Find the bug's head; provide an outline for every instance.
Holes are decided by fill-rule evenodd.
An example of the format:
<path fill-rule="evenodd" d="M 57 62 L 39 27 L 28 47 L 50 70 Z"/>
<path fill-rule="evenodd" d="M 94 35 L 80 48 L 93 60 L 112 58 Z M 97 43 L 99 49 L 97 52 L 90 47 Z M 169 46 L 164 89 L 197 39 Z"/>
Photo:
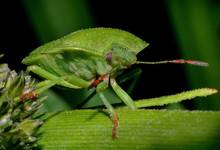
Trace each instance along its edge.
<path fill-rule="evenodd" d="M 126 48 L 120 47 L 122 46 L 114 45 L 111 50 L 112 51 L 109 51 L 106 55 L 106 59 L 110 65 L 114 68 L 118 70 L 124 69 L 130 66 L 136 62 L 137 60 L 136 54 L 134 52 L 130 51 Z"/>

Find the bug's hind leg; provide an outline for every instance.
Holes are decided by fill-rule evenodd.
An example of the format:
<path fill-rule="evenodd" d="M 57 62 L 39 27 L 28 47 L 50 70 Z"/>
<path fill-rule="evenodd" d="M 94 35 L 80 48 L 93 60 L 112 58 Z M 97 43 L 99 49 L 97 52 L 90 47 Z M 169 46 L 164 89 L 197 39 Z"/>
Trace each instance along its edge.
<path fill-rule="evenodd" d="M 118 134 L 117 135 L 117 130 L 119 126 L 119 120 L 118 116 L 113 107 L 108 101 L 107 99 L 102 92 L 99 92 L 98 94 L 100 98 L 106 107 L 108 111 L 108 113 L 109 113 L 113 123 L 112 133 L 112 137 L 113 139 L 117 138 Z"/>
<path fill-rule="evenodd" d="M 56 82 L 56 84 L 64 86 L 70 88 L 72 88 L 77 89 L 81 87 L 71 84 L 63 79 L 64 78 L 60 78 L 54 75 L 49 72 L 38 66 L 32 65 L 34 66 L 31 66 L 27 67 L 27 72 L 32 72 L 48 80 Z"/>

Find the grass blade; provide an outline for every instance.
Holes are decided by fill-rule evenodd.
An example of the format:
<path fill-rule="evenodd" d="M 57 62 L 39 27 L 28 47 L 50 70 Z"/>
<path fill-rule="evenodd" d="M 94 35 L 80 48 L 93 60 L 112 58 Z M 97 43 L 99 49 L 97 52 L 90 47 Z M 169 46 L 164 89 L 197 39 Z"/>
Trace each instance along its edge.
<path fill-rule="evenodd" d="M 217 93 L 217 91 L 216 89 L 208 88 L 200 88 L 202 89 L 197 89 L 184 92 L 172 95 L 165 96 L 154 98 L 144 99 L 136 101 L 135 103 L 138 108 L 154 106 L 161 106 L 172 103 L 176 103 L 185 100 L 190 100 L 196 97 L 203 97 Z"/>
<path fill-rule="evenodd" d="M 125 109 L 117 110 L 120 120 L 119 135 L 119 139 L 112 140 L 111 136 L 112 124 L 111 120 L 103 113 L 96 110 L 80 110 L 63 112 L 51 118 L 41 127 L 40 132 L 42 136 L 38 142 L 44 150 L 77 149 L 81 150 L 82 149 L 126 149 L 126 150 L 133 149 L 188 149 L 192 150 L 195 149 L 201 150 L 206 149 L 219 149 L 220 147 L 219 141 L 220 135 L 219 136 L 220 126 L 220 111 L 182 111 L 174 110 L 176 111 L 160 110 L 141 110 L 133 111 Z"/>

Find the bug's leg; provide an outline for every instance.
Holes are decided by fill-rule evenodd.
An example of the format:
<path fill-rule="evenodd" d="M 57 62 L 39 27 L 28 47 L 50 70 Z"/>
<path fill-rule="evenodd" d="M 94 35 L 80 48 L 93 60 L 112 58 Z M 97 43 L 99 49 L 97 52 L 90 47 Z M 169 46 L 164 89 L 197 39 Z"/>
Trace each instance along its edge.
<path fill-rule="evenodd" d="M 115 80 L 116 79 L 111 78 L 110 81 L 112 87 L 115 92 L 120 98 L 130 109 L 135 110 L 136 108 L 135 104 L 131 97 L 119 86 Z"/>
<path fill-rule="evenodd" d="M 113 107 L 108 101 L 102 92 L 99 92 L 98 95 L 106 107 L 108 111 L 108 113 L 109 113 L 113 123 L 112 133 L 112 137 L 113 139 L 117 138 L 117 129 L 119 126 L 119 120 L 118 116 Z"/>
<path fill-rule="evenodd" d="M 82 88 L 88 88 L 91 84 L 92 82 L 84 80 L 80 78 L 73 74 L 67 76 L 66 77 L 65 75 L 64 80 L 74 85 L 76 85 Z"/>
<path fill-rule="evenodd" d="M 27 67 L 27 71 L 30 72 L 30 71 L 35 73 L 36 74 L 42 77 L 51 81 L 60 81 L 56 84 L 60 85 L 70 88 L 78 89 L 82 87 L 77 86 L 73 84 L 71 84 L 63 79 L 62 78 L 58 78 L 58 77 L 43 69 L 38 66 L 32 65 L 34 66 L 31 66 Z"/>
<path fill-rule="evenodd" d="M 129 80 L 131 80 L 131 82 L 127 90 L 125 91 L 130 95 L 137 83 L 139 79 L 142 72 L 140 68 L 136 68 L 132 70 L 131 70 L 128 72 L 122 75 L 118 78 L 118 84 L 121 84 Z"/>
<path fill-rule="evenodd" d="M 112 133 L 112 137 L 113 139 L 117 138 L 117 129 L 119 126 L 119 119 L 117 114 L 112 106 L 108 101 L 106 97 L 104 96 L 103 92 L 108 88 L 109 84 L 109 75 L 103 75 L 105 76 L 101 76 L 101 80 L 103 80 L 96 86 L 96 90 L 98 94 L 98 95 L 102 101 L 105 106 L 106 106 L 108 113 L 109 113 L 113 123 Z"/>
<path fill-rule="evenodd" d="M 46 81 L 42 81 L 36 84 L 36 90 L 37 94 L 39 94 L 45 91 L 51 87 L 57 84 L 57 82 L 49 80 L 44 80 Z"/>

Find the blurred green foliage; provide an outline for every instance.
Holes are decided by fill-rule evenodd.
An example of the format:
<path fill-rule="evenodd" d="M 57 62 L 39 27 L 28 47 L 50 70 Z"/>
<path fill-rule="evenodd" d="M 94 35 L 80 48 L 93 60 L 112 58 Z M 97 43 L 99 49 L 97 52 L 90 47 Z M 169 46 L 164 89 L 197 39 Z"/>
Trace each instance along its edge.
<path fill-rule="evenodd" d="M 23 1 L 23 5 L 26 11 L 26 13 L 29 18 L 34 30 L 35 31 L 39 41 L 41 41 L 41 44 L 58 38 L 65 35 L 66 34 L 82 28 L 86 28 L 94 26 L 93 25 L 93 20 L 90 12 L 89 11 L 88 1 L 86 0 L 31 0 L 21 0 Z"/>
<path fill-rule="evenodd" d="M 220 45 L 220 37 L 218 32 L 220 24 L 220 4 L 218 1 L 204 0 L 186 0 L 182 1 L 172 0 L 167 0 L 167 7 L 169 12 L 169 16 L 174 30 L 174 36 L 176 37 L 179 47 L 184 58 L 192 58 L 207 61 L 211 65 L 207 68 L 198 68 L 190 66 L 185 66 L 187 74 L 187 78 L 191 87 L 196 88 L 205 86 L 214 87 L 220 90 L 220 71 L 219 67 L 220 63 L 220 51 L 219 53 Z M 205 109 L 220 110 L 220 95 L 218 94 L 210 98 L 210 100 L 203 103 L 195 102 L 194 105 L 199 109 Z"/>

